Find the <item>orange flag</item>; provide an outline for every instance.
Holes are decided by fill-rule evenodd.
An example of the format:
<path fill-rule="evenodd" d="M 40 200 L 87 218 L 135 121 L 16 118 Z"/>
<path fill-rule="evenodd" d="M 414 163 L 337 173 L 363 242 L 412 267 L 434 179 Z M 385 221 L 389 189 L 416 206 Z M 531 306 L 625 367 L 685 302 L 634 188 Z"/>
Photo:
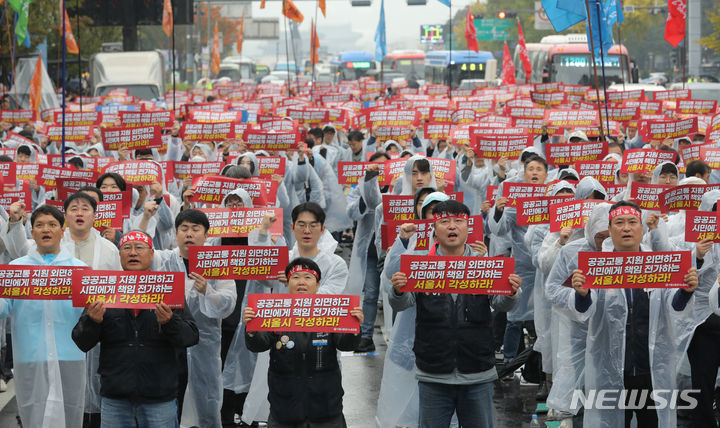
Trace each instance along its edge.
<path fill-rule="evenodd" d="M 311 53 L 310 58 L 312 64 L 317 64 L 319 61 L 318 53 L 319 45 L 319 40 L 315 23 L 311 20 Z"/>
<path fill-rule="evenodd" d="M 29 108 L 35 112 L 36 112 L 36 117 L 40 117 L 40 109 L 42 102 L 42 72 L 43 68 L 41 54 L 40 54 L 37 60 L 35 70 L 31 79 L 30 84 L 30 95 L 29 93 L 30 103 Z"/>
<path fill-rule="evenodd" d="M 244 27 L 245 15 L 245 11 L 243 11 L 243 14 L 240 23 L 240 27 L 239 27 L 237 43 L 236 49 L 238 54 L 242 54 L 242 48 L 244 37 Z"/>
<path fill-rule="evenodd" d="M 211 62 L 211 70 L 214 74 L 218 74 L 220 71 L 220 49 L 218 28 L 218 24 L 216 22 L 215 26 L 213 44 L 213 48 Z"/>
<path fill-rule="evenodd" d="M 79 49 L 75 39 L 72 33 L 72 31 L 69 18 L 66 10 L 64 10 L 64 15 L 65 15 L 64 19 L 65 33 L 66 49 L 67 53 L 75 54 L 79 54 Z M 62 28 L 61 30 L 61 36 L 62 34 Z"/>
<path fill-rule="evenodd" d="M 323 15 L 323 17 L 326 17 L 326 0 L 318 0 L 318 4 L 321 11 Z"/>
<path fill-rule="evenodd" d="M 260 9 L 264 9 L 265 7 L 266 0 L 262 0 L 260 5 Z"/>
<path fill-rule="evenodd" d="M 165 33 L 167 37 L 171 37 L 172 32 L 174 23 L 173 16 L 173 12 L 171 0 L 164 0 L 163 12 L 162 21 L 162 26 Z"/>
<path fill-rule="evenodd" d="M 304 17 L 291 0 L 283 0 L 283 12 L 282 10 L 283 15 L 292 20 L 299 23 L 303 23 Z"/>

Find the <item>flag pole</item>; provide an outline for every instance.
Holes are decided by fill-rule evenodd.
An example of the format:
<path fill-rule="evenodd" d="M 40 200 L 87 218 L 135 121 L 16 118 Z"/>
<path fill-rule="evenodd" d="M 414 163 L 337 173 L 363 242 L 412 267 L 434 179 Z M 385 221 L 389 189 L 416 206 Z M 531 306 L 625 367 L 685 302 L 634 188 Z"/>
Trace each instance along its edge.
<path fill-rule="evenodd" d="M 82 103 L 83 90 L 82 79 L 81 54 L 80 41 L 80 25 L 79 0 L 76 0 L 76 9 L 77 7 L 76 16 L 76 21 L 77 31 L 76 44 L 78 48 L 77 59 L 78 72 L 79 96 L 79 100 L 80 112 L 84 111 L 83 110 Z"/>
<path fill-rule="evenodd" d="M 451 68 L 452 60 L 452 41 L 453 35 L 452 12 L 452 0 L 448 0 L 449 12 L 449 24 L 448 39 L 449 47 L 448 52 L 449 50 L 448 71 L 448 85 L 449 89 L 448 91 L 449 99 L 452 100 L 452 66 Z"/>
<path fill-rule="evenodd" d="M 604 100 L 606 116 L 606 127 L 608 134 L 610 133 L 609 118 L 608 108 L 607 101 L 607 88 L 605 72 L 604 56 L 605 54 L 603 47 L 601 15 L 600 2 L 599 0 L 595 0 L 596 11 L 598 18 L 598 33 L 600 44 L 599 48 L 600 50 L 600 56 L 603 84 Z M 592 54 L 594 55 L 594 49 Z"/>
<path fill-rule="evenodd" d="M 62 116 L 61 133 L 62 167 L 64 168 L 66 163 L 65 160 L 66 157 L 65 152 L 65 124 L 66 102 L 66 82 L 65 84 L 66 76 L 66 37 L 65 24 L 66 26 L 65 17 L 66 16 L 65 9 L 65 0 L 61 0 L 62 4 L 62 80 Z"/>
<path fill-rule="evenodd" d="M 319 0 L 316 2 L 315 19 L 314 23 L 311 27 L 311 50 L 310 54 L 312 70 L 311 72 L 312 74 L 311 79 L 312 77 L 311 89 L 310 93 L 311 97 L 311 103 L 314 102 L 315 78 L 316 58 L 313 56 L 315 52 L 319 47 L 315 45 L 315 34 L 317 34 L 318 16 Z M 312 32 L 314 27 L 314 33 Z"/>
<path fill-rule="evenodd" d="M 291 94 L 290 89 L 290 70 L 289 55 L 288 32 L 288 20 L 287 16 L 284 17 L 285 25 L 285 35 L 286 53 L 287 75 L 288 96 L 292 95 Z M 285 0 L 282 0 L 282 4 L 283 12 L 285 11 Z"/>
<path fill-rule="evenodd" d="M 588 28 L 590 35 L 590 45 L 591 50 L 590 54 L 593 71 L 594 75 L 595 89 L 597 101 L 597 107 L 600 118 L 602 118 L 602 110 L 599 101 L 599 83 L 597 73 L 597 69 L 595 60 L 594 49 L 594 42 L 592 36 L 592 23 L 590 17 L 590 11 L 589 0 L 585 0 L 586 9 L 587 17 L 588 17 L 587 22 Z M 600 136 L 601 140 L 605 140 L 604 133 L 603 123 L 601 119 L 599 122 L 600 128 Z"/>
<path fill-rule="evenodd" d="M 622 45 L 621 29 L 621 23 L 618 17 L 617 25 L 618 39 L 618 43 L 622 50 L 623 44 Z M 627 71 L 623 65 L 621 63 L 621 73 L 622 79 L 623 91 L 625 91 L 625 82 L 626 84 L 625 72 Z M 620 6 L 620 2 L 616 3 L 616 11 Z M 622 55 L 621 55 L 620 54 L 621 62 L 623 57 Z M 628 60 L 628 66 L 630 65 Z M 632 76 L 629 77 L 632 79 Z"/>
<path fill-rule="evenodd" d="M 175 93 L 176 95 L 176 69 L 175 46 L 175 27 L 174 0 L 170 0 L 172 16 L 172 23 L 171 46 L 172 75 L 173 101 L 173 114 L 175 114 L 176 108 Z"/>

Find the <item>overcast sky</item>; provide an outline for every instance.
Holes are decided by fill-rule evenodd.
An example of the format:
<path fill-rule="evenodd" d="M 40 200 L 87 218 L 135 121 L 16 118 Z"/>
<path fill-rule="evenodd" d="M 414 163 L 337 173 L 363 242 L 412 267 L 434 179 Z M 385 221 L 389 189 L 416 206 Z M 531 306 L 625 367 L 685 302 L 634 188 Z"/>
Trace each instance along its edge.
<path fill-rule="evenodd" d="M 426 6 L 408 6 L 405 0 L 385 0 L 386 35 L 389 50 L 396 48 L 416 48 L 420 32 L 419 27 L 423 24 L 443 24 L 449 19 L 449 9 L 437 0 L 427 0 Z M 318 31 L 320 38 L 320 45 L 328 45 L 336 32 L 341 30 L 329 29 L 323 30 L 324 26 L 349 28 L 352 32 L 361 34 L 354 49 L 374 52 L 374 36 L 378 21 L 381 1 L 373 0 L 371 7 L 352 7 L 349 0 L 327 0 L 327 17 L 323 17 L 321 12 L 318 12 Z M 295 4 L 306 19 L 300 26 L 300 32 L 304 42 L 309 40 L 310 19 L 315 17 L 316 1 L 295 0 Z M 281 28 L 284 24 L 281 9 L 281 1 L 267 1 L 265 10 L 259 8 L 260 1 L 253 1 L 252 17 L 281 17 Z M 251 43 L 247 42 L 247 53 L 252 56 L 267 55 L 268 43 L 257 41 Z M 463 9 L 476 0 L 452 0 L 454 15 L 457 9 Z M 272 52 L 273 58 L 275 53 L 273 47 Z"/>

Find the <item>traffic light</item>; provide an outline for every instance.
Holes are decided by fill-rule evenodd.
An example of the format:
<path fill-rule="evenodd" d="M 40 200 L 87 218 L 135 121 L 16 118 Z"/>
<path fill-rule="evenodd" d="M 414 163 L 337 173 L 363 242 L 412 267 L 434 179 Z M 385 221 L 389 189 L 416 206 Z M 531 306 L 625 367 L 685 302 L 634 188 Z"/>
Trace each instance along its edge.
<path fill-rule="evenodd" d="M 498 12 L 498 18 L 501 19 L 505 19 L 506 17 L 507 16 L 505 11 L 502 11 Z"/>

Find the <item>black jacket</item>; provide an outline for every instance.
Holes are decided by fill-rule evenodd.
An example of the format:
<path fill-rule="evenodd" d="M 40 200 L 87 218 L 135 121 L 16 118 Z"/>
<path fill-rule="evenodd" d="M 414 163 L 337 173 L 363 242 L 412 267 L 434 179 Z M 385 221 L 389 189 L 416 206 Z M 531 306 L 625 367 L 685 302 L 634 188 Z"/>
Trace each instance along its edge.
<path fill-rule="evenodd" d="M 650 303 L 648 293 L 642 289 L 626 289 L 625 291 L 628 308 L 626 327 L 624 374 L 628 376 L 641 376 L 650 374 L 649 347 L 649 315 Z"/>
<path fill-rule="evenodd" d="M 175 349 L 193 346 L 199 342 L 199 333 L 190 311 L 186 309 L 175 309 L 170 321 L 164 325 L 158 324 L 154 310 L 141 310 L 136 319 L 132 309 L 106 309 L 102 323 L 96 323 L 88 316 L 86 308 L 73 330 L 72 335 L 73 340 L 82 351 L 87 352 L 100 342 L 100 359 L 98 372 L 101 376 L 101 396 L 116 399 L 124 399 L 139 403 L 155 403 L 168 401 L 177 398 L 179 363 Z"/>
<path fill-rule="evenodd" d="M 347 334 L 293 332 L 280 333 L 270 332 L 256 332 L 251 336 L 246 332 L 245 340 L 247 348 L 255 353 L 270 350 L 270 363 L 268 377 L 270 412 L 278 422 L 289 424 L 297 424 L 305 422 L 324 422 L 339 417 L 342 413 L 342 397 L 344 393 L 342 386 L 341 373 L 338 363 L 336 350 L 347 351 L 355 350 L 361 335 Z"/>

